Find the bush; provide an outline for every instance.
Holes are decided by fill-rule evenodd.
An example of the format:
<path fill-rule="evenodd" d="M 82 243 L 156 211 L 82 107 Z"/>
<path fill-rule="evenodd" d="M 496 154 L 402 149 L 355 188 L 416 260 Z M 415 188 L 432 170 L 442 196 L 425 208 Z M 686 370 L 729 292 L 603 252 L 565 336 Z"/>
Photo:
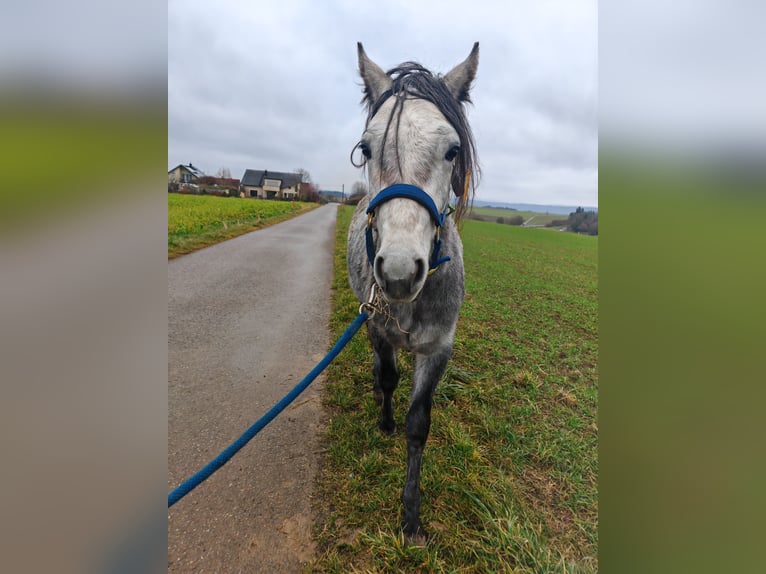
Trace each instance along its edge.
<path fill-rule="evenodd" d="M 506 224 L 510 225 L 519 226 L 524 223 L 524 219 L 521 215 L 518 215 L 508 218 L 501 216 L 496 218 L 496 223 L 501 224 Z M 480 216 L 475 217 L 485 222 L 487 219 Z"/>
<path fill-rule="evenodd" d="M 551 227 L 565 227 L 570 231 L 591 235 L 598 235 L 598 213 L 594 211 L 585 211 L 582 207 L 578 207 L 575 212 L 570 213 L 569 218 L 565 220 L 553 220 L 546 226 Z"/>

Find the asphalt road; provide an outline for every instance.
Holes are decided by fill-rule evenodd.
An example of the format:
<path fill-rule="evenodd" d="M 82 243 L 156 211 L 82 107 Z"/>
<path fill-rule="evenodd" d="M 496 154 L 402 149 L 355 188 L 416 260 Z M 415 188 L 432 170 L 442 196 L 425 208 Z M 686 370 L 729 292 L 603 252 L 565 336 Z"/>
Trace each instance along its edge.
<path fill-rule="evenodd" d="M 336 208 L 332 203 L 288 221 L 245 235 L 168 262 L 168 492 L 204 465 L 244 431 L 308 373 L 329 348 L 330 289 Z M 312 557 L 310 496 L 317 469 L 318 433 L 323 423 L 319 394 L 321 377 L 227 464 L 168 511 L 168 571 L 224 573 L 298 572 L 302 562 Z"/>

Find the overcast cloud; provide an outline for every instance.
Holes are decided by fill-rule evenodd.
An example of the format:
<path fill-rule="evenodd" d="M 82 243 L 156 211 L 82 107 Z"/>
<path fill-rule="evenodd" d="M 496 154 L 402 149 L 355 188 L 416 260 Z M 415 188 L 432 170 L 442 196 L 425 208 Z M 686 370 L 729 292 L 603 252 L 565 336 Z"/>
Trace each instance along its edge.
<path fill-rule="evenodd" d="M 356 57 L 356 41 L 362 41 L 369 56 L 386 70 L 405 60 L 416 60 L 436 72 L 445 73 L 467 56 L 474 41 L 480 41 L 480 63 L 468 115 L 475 134 L 483 177 L 476 198 L 495 201 L 597 206 L 597 5 L 595 1 L 540 2 L 362 1 L 207 2 L 170 0 L 168 7 L 168 167 L 191 162 L 210 174 L 225 166 L 239 178 L 247 168 L 286 171 L 305 167 L 322 189 L 348 189 L 364 175 L 349 163 L 349 153 L 362 133 L 364 121 Z"/>

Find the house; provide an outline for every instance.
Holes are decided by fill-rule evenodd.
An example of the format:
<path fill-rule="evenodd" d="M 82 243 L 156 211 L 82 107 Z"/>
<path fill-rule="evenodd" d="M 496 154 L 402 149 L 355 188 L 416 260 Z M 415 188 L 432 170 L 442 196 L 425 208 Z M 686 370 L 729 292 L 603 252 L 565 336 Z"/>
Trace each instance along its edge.
<path fill-rule="evenodd" d="M 301 175 L 297 173 L 278 172 L 265 170 L 255 170 L 247 169 L 244 174 L 241 180 L 241 188 L 248 197 L 264 199 L 297 199 L 300 193 Z"/>
<path fill-rule="evenodd" d="M 168 182 L 170 183 L 187 184 L 196 183 L 199 179 L 205 175 L 204 172 L 195 166 L 194 167 L 191 162 L 188 165 L 180 164 L 168 171 Z"/>

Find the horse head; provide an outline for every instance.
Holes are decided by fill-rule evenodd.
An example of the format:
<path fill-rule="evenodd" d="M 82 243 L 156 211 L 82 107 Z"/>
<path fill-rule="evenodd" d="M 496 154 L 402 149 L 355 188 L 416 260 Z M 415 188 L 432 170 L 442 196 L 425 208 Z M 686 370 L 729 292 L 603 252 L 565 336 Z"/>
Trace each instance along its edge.
<path fill-rule="evenodd" d="M 358 48 L 359 70 L 364 83 L 364 100 L 368 114 L 366 128 L 357 147 L 362 153 L 369 183 L 370 205 L 368 224 L 368 254 L 375 278 L 387 300 L 394 302 L 412 302 L 418 297 L 428 276 L 445 258 L 439 259 L 440 229 L 449 206 L 451 190 L 458 197 L 460 206 L 465 205 L 469 179 L 475 163 L 473 138 L 464 113 L 463 103 L 469 101 L 469 91 L 478 66 L 478 42 L 466 59 L 444 76 L 435 76 L 417 63 L 407 62 L 386 73 L 368 57 L 360 42 Z"/>

